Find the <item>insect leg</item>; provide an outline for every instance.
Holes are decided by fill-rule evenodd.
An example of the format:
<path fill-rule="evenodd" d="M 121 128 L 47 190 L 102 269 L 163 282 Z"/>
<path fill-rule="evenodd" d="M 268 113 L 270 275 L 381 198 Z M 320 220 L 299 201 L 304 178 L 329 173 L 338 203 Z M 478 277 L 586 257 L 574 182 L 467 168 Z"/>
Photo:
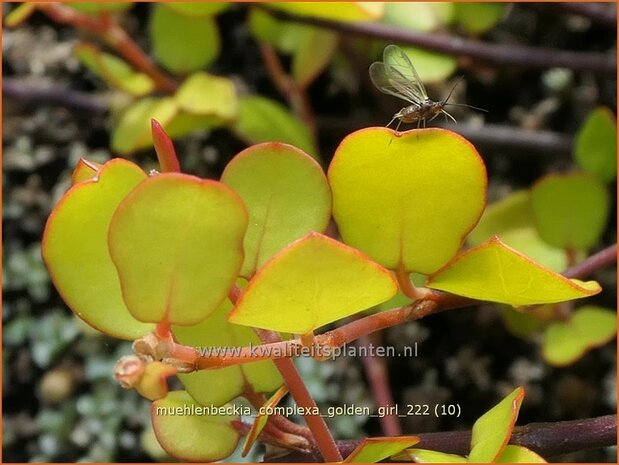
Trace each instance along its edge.
<path fill-rule="evenodd" d="M 386 126 L 388 128 L 397 118 L 397 116 L 394 116 Z"/>
<path fill-rule="evenodd" d="M 457 120 L 451 115 L 446 111 L 442 109 L 441 112 L 442 113 L 448 117 L 455 123 L 457 123 Z"/>

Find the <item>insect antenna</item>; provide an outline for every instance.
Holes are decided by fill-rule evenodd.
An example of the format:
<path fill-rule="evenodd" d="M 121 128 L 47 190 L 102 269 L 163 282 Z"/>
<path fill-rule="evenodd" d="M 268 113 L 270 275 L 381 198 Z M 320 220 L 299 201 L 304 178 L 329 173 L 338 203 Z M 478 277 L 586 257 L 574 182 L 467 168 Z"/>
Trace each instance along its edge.
<path fill-rule="evenodd" d="M 447 103 L 453 92 L 457 86 L 462 80 L 464 76 L 460 76 L 454 85 L 445 99 L 441 102 L 443 105 L 447 105 Z"/>
<path fill-rule="evenodd" d="M 466 104 L 458 103 L 445 103 L 442 105 L 447 106 L 456 106 L 465 107 L 484 112 L 488 113 L 490 111 L 479 107 L 478 107 Z"/>

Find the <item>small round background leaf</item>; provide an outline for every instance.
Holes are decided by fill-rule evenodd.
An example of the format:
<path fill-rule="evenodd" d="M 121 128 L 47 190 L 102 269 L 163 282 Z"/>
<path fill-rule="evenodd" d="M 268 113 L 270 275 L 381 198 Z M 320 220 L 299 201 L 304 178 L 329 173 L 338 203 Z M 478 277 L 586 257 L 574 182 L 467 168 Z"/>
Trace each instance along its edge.
<path fill-rule="evenodd" d="M 582 173 L 565 175 L 547 175 L 532 188 L 531 201 L 539 234 L 548 244 L 558 247 L 574 250 L 591 248 L 598 242 L 608 221 L 610 202 L 609 192 L 603 183 L 590 175 Z"/>
<path fill-rule="evenodd" d="M 585 170 L 589 172 L 605 182 L 610 182 L 616 178 L 617 168 L 617 129 L 615 117 L 609 109 L 601 107 L 593 111 L 588 117 L 577 133 L 574 148 L 574 156 L 579 165 Z"/>
<path fill-rule="evenodd" d="M 545 332 L 542 352 L 545 360 L 549 363 L 556 366 L 563 366 L 573 363 L 591 349 L 605 344 L 616 336 L 617 328 L 617 311 L 594 306 L 585 306 L 575 310 L 567 321 L 557 321 L 548 326 Z"/>
<path fill-rule="evenodd" d="M 191 16 L 184 14 L 180 14 L 163 3 L 157 3 L 153 5 L 149 26 L 149 33 L 154 55 L 163 66 L 172 72 L 180 74 L 195 71 L 206 68 L 218 56 L 220 49 L 219 31 L 215 22 L 211 16 Z"/>

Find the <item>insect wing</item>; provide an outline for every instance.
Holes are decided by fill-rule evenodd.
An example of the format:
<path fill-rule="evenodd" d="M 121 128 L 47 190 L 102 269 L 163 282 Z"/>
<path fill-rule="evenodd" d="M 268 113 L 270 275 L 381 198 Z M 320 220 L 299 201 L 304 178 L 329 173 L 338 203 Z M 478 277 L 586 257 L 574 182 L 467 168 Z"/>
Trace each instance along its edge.
<path fill-rule="evenodd" d="M 384 51 L 383 57 L 386 73 L 390 80 L 392 85 L 400 90 L 414 100 L 420 103 L 428 99 L 428 97 L 424 86 L 412 63 L 404 51 L 395 45 L 388 45 Z"/>
<path fill-rule="evenodd" d="M 417 99 L 413 100 L 409 91 L 405 93 L 401 91 L 401 85 L 397 87 L 393 85 L 392 80 L 387 74 L 387 70 L 384 63 L 380 62 L 373 62 L 369 69 L 369 75 L 374 85 L 382 92 L 399 98 L 407 101 L 410 103 L 417 104 L 419 103 Z"/>

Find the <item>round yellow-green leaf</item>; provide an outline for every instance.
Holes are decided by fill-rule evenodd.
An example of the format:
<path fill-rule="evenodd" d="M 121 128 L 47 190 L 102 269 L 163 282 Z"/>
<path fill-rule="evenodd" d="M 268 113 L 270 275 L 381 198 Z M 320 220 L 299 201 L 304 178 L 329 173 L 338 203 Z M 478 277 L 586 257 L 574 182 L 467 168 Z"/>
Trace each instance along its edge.
<path fill-rule="evenodd" d="M 492 463 L 500 456 L 510 439 L 525 393 L 523 387 L 518 387 L 498 404 L 483 415 L 476 421 L 472 429 L 471 450 L 469 457 L 469 462 L 478 463 Z"/>
<path fill-rule="evenodd" d="M 154 81 L 147 75 L 143 73 L 137 72 L 128 64 L 123 60 L 113 55 L 101 51 L 98 47 L 88 44 L 79 44 L 74 50 L 77 57 L 88 69 L 114 87 L 133 96 L 142 96 L 148 94 L 154 90 Z"/>
<path fill-rule="evenodd" d="M 547 463 L 544 459 L 536 453 L 525 447 L 517 445 L 507 445 L 502 453 L 496 461 L 496 463 Z"/>
<path fill-rule="evenodd" d="M 235 118 L 237 114 L 238 108 L 236 92 L 233 82 L 229 79 L 212 75 L 204 72 L 198 72 L 187 78 L 176 93 L 174 98 L 180 108 L 185 111 L 193 114 L 202 115 L 213 115 L 225 120 L 231 120 Z"/>
<path fill-rule="evenodd" d="M 154 431 L 158 441 L 167 453 L 180 460 L 191 462 L 214 462 L 228 457 L 234 450 L 239 441 L 240 435 L 234 427 L 233 422 L 241 420 L 239 416 L 234 414 L 233 406 L 229 404 L 221 407 L 223 414 L 215 415 L 205 414 L 208 406 L 200 406 L 186 391 L 172 391 L 165 398 L 152 402 L 151 413 Z"/>
<path fill-rule="evenodd" d="M 454 6 L 454 19 L 465 29 L 469 32 L 476 34 L 482 33 L 488 30 L 498 23 L 504 15 L 506 7 L 505 4 L 489 2 L 457 2 L 453 4 Z"/>
<path fill-rule="evenodd" d="M 610 202 L 610 196 L 605 184 L 588 174 L 580 173 L 564 175 L 547 175 L 532 188 L 531 200 L 537 226 L 541 237 L 551 245 L 574 250 L 591 248 L 598 242 L 608 221 Z"/>
<path fill-rule="evenodd" d="M 416 436 L 402 436 L 398 437 L 382 437 L 364 438 L 361 442 L 349 455 L 344 461 L 344 463 L 377 463 L 394 455 L 418 443 L 421 439 Z"/>
<path fill-rule="evenodd" d="M 225 10 L 230 6 L 230 2 L 214 2 L 210 1 L 206 2 L 178 2 L 174 1 L 165 3 L 166 7 L 170 8 L 178 13 L 190 16 L 210 16 L 218 14 Z"/>
<path fill-rule="evenodd" d="M 217 369 L 203 370 L 188 374 L 179 374 L 178 376 L 188 393 L 200 404 L 220 406 L 243 394 L 246 386 L 250 386 L 256 392 L 272 392 L 281 386 L 283 381 L 277 369 L 271 360 L 241 364 Z M 232 324 L 227 321 L 227 316 L 233 306 L 227 298 L 214 313 L 197 325 L 185 327 L 173 326 L 172 330 L 179 343 L 192 347 L 227 350 L 232 350 L 237 347 L 258 346 L 261 342 L 253 329 L 242 326 Z M 217 386 L 217 389 L 205 389 L 205 386 Z"/>
<path fill-rule="evenodd" d="M 467 242 L 471 245 L 477 245 L 496 235 L 500 237 L 501 241 L 554 271 L 561 272 L 567 268 L 567 255 L 564 249 L 551 246 L 541 239 L 536 227 L 534 214 L 531 204 L 529 191 L 522 190 L 513 193 L 487 207 L 477 225 L 468 235 Z"/>
<path fill-rule="evenodd" d="M 554 303 L 591 296 L 600 292 L 601 288 L 596 281 L 583 282 L 573 279 L 568 279 L 546 268 L 504 244 L 496 237 L 460 255 L 447 265 L 429 278 L 426 285 L 432 288 L 475 299 L 509 304 L 515 306 Z"/>
<path fill-rule="evenodd" d="M 561 366 L 569 365 L 583 356 L 587 351 L 605 344 L 616 336 L 617 328 L 617 311 L 594 306 L 585 306 L 576 310 L 568 321 L 559 321 L 552 324 L 546 329 L 542 352 L 545 360 L 552 365 Z"/>
<path fill-rule="evenodd" d="M 421 32 L 430 32 L 442 27 L 451 22 L 453 16 L 454 4 L 446 2 L 389 2 L 385 4 L 385 14 L 381 22 Z"/>
<path fill-rule="evenodd" d="M 609 182 L 616 178 L 617 168 L 617 129 L 615 117 L 609 109 L 604 107 L 600 107 L 593 111 L 588 117 L 577 133 L 574 148 L 574 158 L 583 169 L 591 173 L 603 181 Z"/>
<path fill-rule="evenodd" d="M 164 173 L 149 178 L 124 199 L 116 211 L 110 226 L 109 241 L 110 254 L 119 274 L 124 299 L 131 313 L 140 321 L 153 322 L 165 321 L 179 325 L 193 325 L 201 321 L 216 309 L 226 297 L 239 272 L 243 260 L 242 243 L 247 224 L 247 213 L 238 195 L 222 183 L 177 173 Z"/>
<path fill-rule="evenodd" d="M 167 97 L 165 98 L 144 98 L 137 101 L 125 109 L 118 122 L 115 126 L 112 133 L 111 146 L 113 151 L 126 155 L 130 154 L 139 149 L 147 147 L 152 144 L 151 125 L 151 120 L 155 118 L 164 128 L 178 114 L 179 110 L 173 98 Z"/>
<path fill-rule="evenodd" d="M 421 80 L 425 83 L 429 83 L 441 81 L 447 79 L 457 68 L 457 61 L 454 57 L 418 48 L 406 47 L 402 48 L 410 59 L 419 75 Z M 447 97 L 447 95 L 443 96 L 436 96 L 437 100 Z"/>
<path fill-rule="evenodd" d="M 301 239 L 294 242 L 275 255 L 253 278 L 237 303 L 229 318 L 232 323 L 291 333 L 306 334 L 321 326 L 351 315 L 387 300 L 397 292 L 396 282 L 389 272 L 354 249 L 318 233 L 310 233 Z"/>
<path fill-rule="evenodd" d="M 330 2 L 326 8 L 324 3 L 316 2 L 294 2 L 269 2 L 269 6 L 275 8 L 297 15 L 314 17 L 347 22 L 362 21 L 366 21 L 380 18 L 384 13 L 384 3 L 360 2 Z"/>
<path fill-rule="evenodd" d="M 146 179 L 146 175 L 136 164 L 120 159 L 113 159 L 99 169 L 96 177 L 78 183 L 65 194 L 48 219 L 42 242 L 42 256 L 55 286 L 65 302 L 77 316 L 96 329 L 114 337 L 133 340 L 153 330 L 153 325 L 137 321 L 129 312 L 123 300 L 118 276 L 109 254 L 107 244 L 107 234 L 112 215 L 123 198 L 141 182 Z"/>
<path fill-rule="evenodd" d="M 164 4 L 158 3 L 153 6 L 149 27 L 149 35 L 155 57 L 165 68 L 175 73 L 182 74 L 203 69 L 213 62 L 219 54 L 220 48 L 220 41 L 218 28 L 212 16 L 192 16 L 178 13 Z"/>
<path fill-rule="evenodd" d="M 244 241 L 245 259 L 241 272 L 243 276 L 250 277 L 271 257 L 289 243 L 312 231 L 324 231 L 328 225 L 331 211 L 331 194 L 326 177 L 318 163 L 311 157 L 295 147 L 285 144 L 273 142 L 253 146 L 238 154 L 227 166 L 222 175 L 221 181 L 228 185 L 242 197 L 250 216 L 249 225 Z"/>
<path fill-rule="evenodd" d="M 291 73 L 293 78 L 302 89 L 309 86 L 322 71 L 326 68 L 334 54 L 338 43 L 338 35 L 333 32 L 327 30 L 315 28 L 307 28 L 302 36 L 300 43 L 294 54 Z"/>
<path fill-rule="evenodd" d="M 328 176 L 333 194 L 334 217 L 345 242 L 359 249 L 384 266 L 393 269 L 401 266 L 407 271 L 431 274 L 447 263 L 458 251 L 466 235 L 479 219 L 485 205 L 487 180 L 485 167 L 481 158 L 473 146 L 462 137 L 450 131 L 439 129 L 412 130 L 399 134 L 387 128 L 368 128 L 352 133 L 341 142 L 329 167 Z"/>
<path fill-rule="evenodd" d="M 251 144 L 274 141 L 288 143 L 301 149 L 313 156 L 318 154 L 317 149 L 312 139 L 311 133 L 305 125 L 285 107 L 278 102 L 256 95 L 247 95 L 239 98 L 239 115 L 234 130 L 240 138 Z"/>

